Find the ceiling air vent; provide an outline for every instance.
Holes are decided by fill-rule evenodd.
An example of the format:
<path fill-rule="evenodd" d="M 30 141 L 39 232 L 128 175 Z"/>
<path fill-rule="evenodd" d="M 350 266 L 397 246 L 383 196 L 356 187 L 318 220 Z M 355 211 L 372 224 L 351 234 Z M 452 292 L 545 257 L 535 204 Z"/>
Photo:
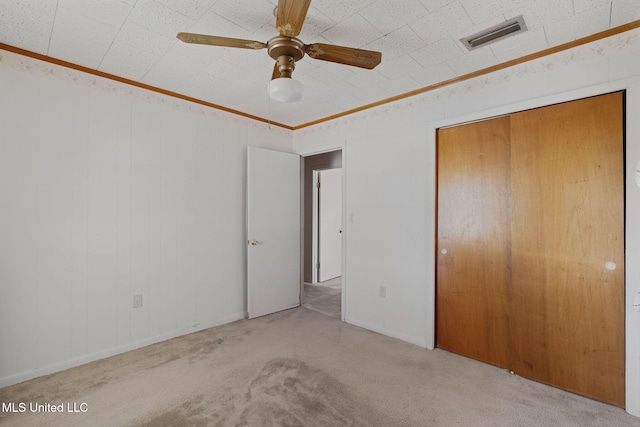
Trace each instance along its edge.
<path fill-rule="evenodd" d="M 466 48 L 470 51 L 491 43 L 495 42 L 522 32 L 527 31 L 527 28 L 522 15 L 514 18 L 465 38 L 460 39 Z"/>

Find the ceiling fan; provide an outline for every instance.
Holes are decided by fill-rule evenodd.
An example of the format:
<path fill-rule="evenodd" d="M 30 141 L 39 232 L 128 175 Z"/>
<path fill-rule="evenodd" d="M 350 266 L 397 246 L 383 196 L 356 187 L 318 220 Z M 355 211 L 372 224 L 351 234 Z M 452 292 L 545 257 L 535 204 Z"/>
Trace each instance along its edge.
<path fill-rule="evenodd" d="M 279 0 L 275 13 L 276 17 L 276 28 L 280 34 L 272 38 L 266 43 L 256 41 L 199 34 L 181 32 L 177 34 L 177 38 L 187 43 L 238 48 L 259 50 L 266 48 L 268 53 L 276 62 L 268 89 L 272 99 L 282 102 L 294 102 L 300 100 L 302 96 L 302 85 L 299 81 L 292 79 L 292 74 L 295 68 L 295 63 L 307 55 L 311 58 L 368 69 L 374 69 L 381 61 L 381 53 L 379 52 L 320 43 L 305 44 L 297 38 L 303 25 L 311 0 Z"/>

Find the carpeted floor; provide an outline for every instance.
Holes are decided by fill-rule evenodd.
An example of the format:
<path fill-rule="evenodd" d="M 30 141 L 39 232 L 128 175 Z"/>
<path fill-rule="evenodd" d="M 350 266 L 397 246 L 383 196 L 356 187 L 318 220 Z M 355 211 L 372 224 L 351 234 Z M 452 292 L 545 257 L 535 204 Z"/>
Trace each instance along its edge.
<path fill-rule="evenodd" d="M 304 289 L 305 293 L 303 301 L 303 305 L 306 307 L 324 314 L 330 316 L 341 319 L 341 301 L 342 285 L 341 276 L 333 279 L 317 284 L 304 283 Z"/>
<path fill-rule="evenodd" d="M 0 390 L 0 402 L 28 405 L 25 413 L 0 413 L 0 426 L 352 426 L 640 426 L 640 419 L 630 416 L 623 410 L 512 375 L 503 370 L 441 350 L 431 351 L 356 327 L 303 307 L 256 319 L 240 321 L 198 332 Z M 75 413 L 30 413 L 29 403 L 74 405 L 87 411 Z"/>

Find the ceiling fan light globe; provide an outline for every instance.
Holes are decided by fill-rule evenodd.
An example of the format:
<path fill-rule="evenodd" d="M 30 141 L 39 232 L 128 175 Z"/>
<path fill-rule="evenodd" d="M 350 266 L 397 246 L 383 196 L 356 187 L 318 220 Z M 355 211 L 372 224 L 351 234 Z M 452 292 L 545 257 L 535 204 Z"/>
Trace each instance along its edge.
<path fill-rule="evenodd" d="M 303 93 L 303 85 L 300 81 L 287 77 L 279 77 L 281 78 L 272 79 L 269 83 L 268 88 L 268 92 L 271 99 L 278 102 L 289 103 L 300 101 Z"/>

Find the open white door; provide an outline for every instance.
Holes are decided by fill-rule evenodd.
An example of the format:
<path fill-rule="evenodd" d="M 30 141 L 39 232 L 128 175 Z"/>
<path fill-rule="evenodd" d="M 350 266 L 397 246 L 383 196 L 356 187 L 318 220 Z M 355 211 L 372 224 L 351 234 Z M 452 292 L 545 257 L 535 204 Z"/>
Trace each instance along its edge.
<path fill-rule="evenodd" d="M 318 281 L 321 282 L 341 276 L 342 272 L 342 169 L 323 170 L 319 174 L 320 185 L 319 192 L 319 258 Z"/>
<path fill-rule="evenodd" d="M 300 264 L 300 246 L 301 242 L 300 217 L 300 159 L 298 155 L 275 151 L 248 147 L 247 204 L 247 220 L 248 240 L 247 245 L 248 317 L 253 318 L 273 313 L 300 305 L 300 289 L 301 285 Z"/>

